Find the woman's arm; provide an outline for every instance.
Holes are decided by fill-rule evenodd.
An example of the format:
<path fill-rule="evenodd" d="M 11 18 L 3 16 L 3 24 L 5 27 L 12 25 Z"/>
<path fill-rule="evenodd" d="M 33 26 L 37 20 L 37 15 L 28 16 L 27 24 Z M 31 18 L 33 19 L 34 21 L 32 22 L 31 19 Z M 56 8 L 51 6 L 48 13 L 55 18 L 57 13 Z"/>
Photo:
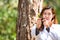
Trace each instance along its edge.
<path fill-rule="evenodd" d="M 34 25 L 31 29 L 31 40 L 35 40 L 35 35 L 36 37 L 35 33 L 36 25 Z"/>
<path fill-rule="evenodd" d="M 53 24 L 51 28 L 50 26 L 50 30 L 49 35 L 55 40 L 60 40 L 60 25 L 56 24 Z"/>

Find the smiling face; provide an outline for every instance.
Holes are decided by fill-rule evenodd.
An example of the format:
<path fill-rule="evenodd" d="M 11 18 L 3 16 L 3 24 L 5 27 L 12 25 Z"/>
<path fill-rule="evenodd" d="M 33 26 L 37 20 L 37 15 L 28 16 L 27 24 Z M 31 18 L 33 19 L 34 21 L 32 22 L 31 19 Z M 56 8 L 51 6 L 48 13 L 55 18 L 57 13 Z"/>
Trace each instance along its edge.
<path fill-rule="evenodd" d="M 53 17 L 53 14 L 51 9 L 46 9 L 45 11 L 44 9 L 43 15 L 42 13 L 43 18 L 49 21 L 51 21 Z"/>
<path fill-rule="evenodd" d="M 41 12 L 40 16 L 44 19 L 49 21 L 53 21 L 54 24 L 58 24 L 58 21 L 56 17 L 56 13 L 54 8 L 47 6 L 49 7 L 44 7 Z"/>

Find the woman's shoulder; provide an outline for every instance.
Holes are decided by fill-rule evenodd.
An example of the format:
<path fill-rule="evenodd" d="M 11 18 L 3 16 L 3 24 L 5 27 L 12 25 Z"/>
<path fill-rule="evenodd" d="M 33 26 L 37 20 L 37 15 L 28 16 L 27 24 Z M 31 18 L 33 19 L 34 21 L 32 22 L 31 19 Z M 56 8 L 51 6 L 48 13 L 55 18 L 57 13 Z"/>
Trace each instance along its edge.
<path fill-rule="evenodd" d="M 60 30 L 60 24 L 53 24 L 52 27 L 55 31 L 58 30 Z"/>
<path fill-rule="evenodd" d="M 29 29 L 33 30 L 36 29 L 36 23 L 34 26 Z"/>
<path fill-rule="evenodd" d="M 60 24 L 53 24 L 52 27 L 56 28 L 60 28 Z"/>
<path fill-rule="evenodd" d="M 57 35 L 59 40 L 60 40 L 60 24 L 54 24 L 53 27 Z"/>
<path fill-rule="evenodd" d="M 35 35 L 36 25 L 35 25 L 30 28 L 31 32 L 31 36 L 35 37 Z"/>
<path fill-rule="evenodd" d="M 52 27 L 60 27 L 60 24 L 52 24 Z"/>

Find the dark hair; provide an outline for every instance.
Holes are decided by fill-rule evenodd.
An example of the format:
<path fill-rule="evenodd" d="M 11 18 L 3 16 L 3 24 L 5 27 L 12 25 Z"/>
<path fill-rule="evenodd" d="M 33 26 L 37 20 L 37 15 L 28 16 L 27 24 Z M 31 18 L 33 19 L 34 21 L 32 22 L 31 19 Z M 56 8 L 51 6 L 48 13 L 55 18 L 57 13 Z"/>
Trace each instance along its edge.
<path fill-rule="evenodd" d="M 40 16 L 42 16 L 44 11 L 48 9 L 51 9 L 53 14 L 54 14 L 54 17 L 51 19 L 55 21 L 52 23 L 57 24 L 58 22 L 56 16 L 56 14 L 55 9 L 49 6 L 48 7 L 44 7 L 41 12 Z"/>

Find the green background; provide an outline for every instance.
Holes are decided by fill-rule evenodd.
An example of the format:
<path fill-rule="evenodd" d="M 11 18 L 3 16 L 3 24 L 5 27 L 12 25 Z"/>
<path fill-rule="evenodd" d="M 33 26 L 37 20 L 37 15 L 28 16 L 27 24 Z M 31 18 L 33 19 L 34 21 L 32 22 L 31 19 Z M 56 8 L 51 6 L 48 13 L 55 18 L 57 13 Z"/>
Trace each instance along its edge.
<path fill-rule="evenodd" d="M 16 26 L 17 14 L 18 13 L 17 8 L 18 4 L 18 0 L 0 0 L 0 40 L 16 40 Z M 49 2 L 53 3 L 48 5 L 53 5 L 51 6 L 55 7 L 56 11 L 57 19 L 58 17 L 58 21 L 60 24 L 60 4 L 59 6 L 60 2 L 59 4 L 60 0 L 55 0 L 57 1 L 50 0 Z M 47 1 L 49 0 L 45 0 L 44 4 L 47 4 Z M 56 3 L 55 4 L 55 2 L 56 2 Z"/>

